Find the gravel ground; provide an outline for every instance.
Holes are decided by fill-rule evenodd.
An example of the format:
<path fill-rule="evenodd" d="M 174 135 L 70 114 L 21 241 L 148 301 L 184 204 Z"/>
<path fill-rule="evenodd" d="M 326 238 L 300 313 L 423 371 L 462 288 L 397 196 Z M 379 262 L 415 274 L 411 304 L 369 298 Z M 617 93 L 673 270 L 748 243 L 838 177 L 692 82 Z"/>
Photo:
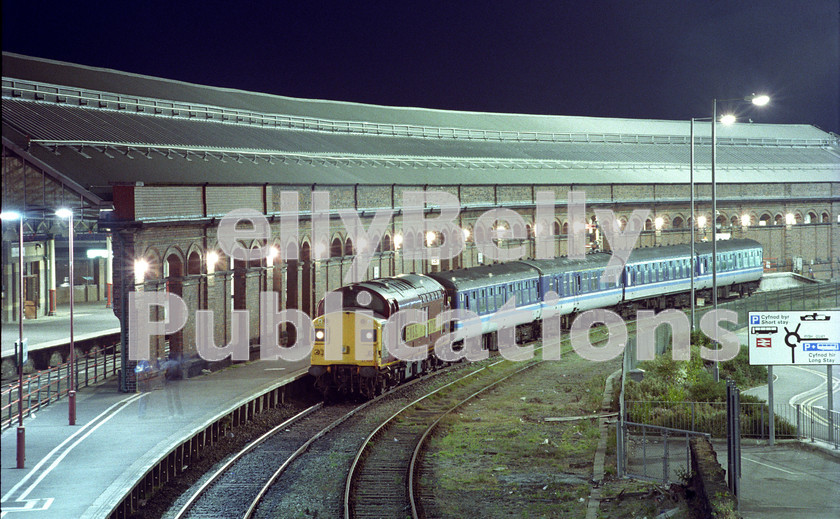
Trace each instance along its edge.
<path fill-rule="evenodd" d="M 288 403 L 279 407 L 267 410 L 256 416 L 254 420 L 231 431 L 211 449 L 205 450 L 201 458 L 175 479 L 154 494 L 151 499 L 141 504 L 141 508 L 129 517 L 133 519 L 155 519 L 167 516 L 167 512 L 180 497 L 195 484 L 200 481 L 208 471 L 224 461 L 231 455 L 239 451 L 249 442 L 263 434 L 271 428 L 305 408 L 303 403 Z"/>
<path fill-rule="evenodd" d="M 545 418 L 556 417 L 589 416 L 599 413 L 605 378 L 620 365 L 619 361 L 603 362 L 587 362 L 572 354 L 566 354 L 562 360 L 545 362 L 510 379 L 501 386 L 476 399 L 442 422 L 429 444 L 421 466 L 421 497 L 426 517 L 447 518 L 482 517 L 487 519 L 530 517 L 561 518 L 585 517 L 593 472 L 593 461 L 599 435 L 597 420 L 587 419 L 564 422 L 546 422 Z M 654 490 L 655 486 L 622 480 L 613 483 L 611 496 L 619 494 L 625 485 L 631 485 L 633 499 L 615 499 L 602 509 L 603 517 L 652 517 L 660 512 L 677 506 L 670 498 L 670 493 Z M 607 459 L 614 458 L 614 447 L 607 452 Z"/>

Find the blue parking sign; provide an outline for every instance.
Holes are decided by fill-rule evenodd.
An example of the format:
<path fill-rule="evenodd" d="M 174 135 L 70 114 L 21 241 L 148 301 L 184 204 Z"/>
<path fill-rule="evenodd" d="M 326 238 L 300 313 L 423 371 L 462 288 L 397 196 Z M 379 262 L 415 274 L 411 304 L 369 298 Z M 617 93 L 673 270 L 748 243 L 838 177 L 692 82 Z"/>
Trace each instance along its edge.
<path fill-rule="evenodd" d="M 751 315 L 750 318 L 750 324 L 760 324 L 760 316 L 758 315 Z"/>

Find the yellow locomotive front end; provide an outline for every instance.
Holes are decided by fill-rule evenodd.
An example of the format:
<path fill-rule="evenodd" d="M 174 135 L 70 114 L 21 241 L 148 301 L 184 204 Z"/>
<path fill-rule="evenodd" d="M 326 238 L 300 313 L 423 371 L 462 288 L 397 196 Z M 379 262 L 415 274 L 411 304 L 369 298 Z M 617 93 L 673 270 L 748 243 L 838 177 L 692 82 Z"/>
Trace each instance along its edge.
<path fill-rule="evenodd" d="M 343 311 L 317 317 L 313 322 L 315 330 L 315 340 L 311 357 L 310 374 L 316 378 L 316 388 L 325 394 L 335 391 L 339 393 L 357 393 L 367 397 L 373 396 L 381 392 L 387 384 L 382 372 L 384 368 L 383 357 L 389 355 L 383 346 L 382 335 L 384 321 L 364 312 L 350 311 Z"/>

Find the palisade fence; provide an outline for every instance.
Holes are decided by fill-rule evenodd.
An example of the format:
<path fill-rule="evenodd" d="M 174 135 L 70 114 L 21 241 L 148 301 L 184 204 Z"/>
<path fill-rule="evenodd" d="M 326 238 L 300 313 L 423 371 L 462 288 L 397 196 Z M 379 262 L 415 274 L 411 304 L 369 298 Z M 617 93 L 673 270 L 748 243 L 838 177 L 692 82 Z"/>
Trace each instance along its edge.
<path fill-rule="evenodd" d="M 70 388 L 70 362 L 25 376 L 24 375 L 22 395 L 16 377 L 12 383 L 4 385 L 0 391 L 0 430 L 4 430 L 18 423 L 19 400 L 22 396 L 22 407 L 24 418 L 66 395 Z M 119 343 L 111 346 L 93 351 L 76 358 L 76 390 L 102 381 L 118 373 L 120 360 Z"/>
<path fill-rule="evenodd" d="M 623 421 L 618 421 L 617 452 L 619 458 L 619 474 L 665 482 L 678 482 L 691 467 L 687 452 L 689 439 L 696 435 L 706 435 L 715 438 L 726 438 L 727 424 L 727 402 L 645 401 L 622 401 Z M 832 282 L 756 294 L 750 297 L 719 303 L 718 308 L 738 312 L 738 324 L 745 327 L 750 311 L 801 311 L 840 308 L 840 283 Z M 820 440 L 831 444 L 834 449 L 840 449 L 840 413 L 822 407 L 781 403 L 774 405 L 775 438 L 784 439 Z M 769 406 L 765 403 L 749 403 L 740 401 L 740 437 L 760 440 L 769 438 Z M 663 354 L 671 344 L 671 335 L 669 327 L 660 326 L 655 332 L 656 354 Z M 627 344 L 624 367 L 625 373 L 638 365 L 635 339 L 631 337 Z M 696 323 L 711 307 L 707 306 L 696 308 Z"/>

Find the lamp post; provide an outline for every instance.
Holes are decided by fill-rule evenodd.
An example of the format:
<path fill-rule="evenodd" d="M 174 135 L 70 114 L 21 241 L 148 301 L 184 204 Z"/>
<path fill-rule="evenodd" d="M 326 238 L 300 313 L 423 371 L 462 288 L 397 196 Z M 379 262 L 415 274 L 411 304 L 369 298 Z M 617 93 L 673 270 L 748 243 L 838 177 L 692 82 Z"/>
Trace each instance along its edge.
<path fill-rule="evenodd" d="M 69 253 L 70 323 L 70 345 L 69 366 L 68 417 L 69 425 L 75 425 L 76 421 L 76 410 L 75 355 L 74 332 L 74 225 L 73 212 L 69 209 L 63 208 L 56 211 L 56 216 L 68 219 Z"/>
<path fill-rule="evenodd" d="M 697 224 L 695 214 L 695 195 L 694 172 L 695 160 L 694 135 L 694 126 L 695 118 L 691 118 L 690 127 L 690 215 L 691 223 L 690 238 L 691 242 L 690 253 L 691 258 L 690 263 L 691 276 L 690 281 L 691 290 L 690 293 L 690 311 L 691 331 L 694 332 L 695 328 L 695 303 L 696 299 L 695 292 L 695 270 L 696 266 L 695 251 L 695 227 Z"/>
<path fill-rule="evenodd" d="M 24 468 L 25 462 L 25 428 L 23 424 L 23 386 L 22 382 L 23 376 L 23 354 L 24 340 L 23 336 L 24 276 L 23 222 L 24 218 L 23 214 L 17 212 L 10 211 L 0 213 L 0 219 L 5 220 L 17 220 L 19 224 L 19 284 L 18 301 L 19 305 L 18 312 L 19 334 L 19 341 L 17 351 L 18 356 L 17 360 L 18 368 L 19 397 L 18 404 L 18 425 L 16 437 L 16 467 L 20 469 Z"/>
<path fill-rule="evenodd" d="M 716 268 L 717 260 L 716 256 L 717 226 L 716 197 L 716 137 L 717 115 L 717 99 L 713 99 L 713 106 L 711 122 L 711 139 L 712 143 L 711 158 L 711 169 L 712 231 L 712 280 L 713 302 L 713 311 L 717 312 L 717 275 Z M 770 99 L 768 95 L 761 95 L 753 94 L 743 98 L 729 99 L 723 101 L 746 101 L 758 106 L 763 106 L 769 103 Z M 721 117 L 721 122 L 726 125 L 732 125 L 735 121 L 735 116 L 727 114 Z M 719 367 L 717 359 L 714 365 L 714 380 L 719 382 Z"/>

